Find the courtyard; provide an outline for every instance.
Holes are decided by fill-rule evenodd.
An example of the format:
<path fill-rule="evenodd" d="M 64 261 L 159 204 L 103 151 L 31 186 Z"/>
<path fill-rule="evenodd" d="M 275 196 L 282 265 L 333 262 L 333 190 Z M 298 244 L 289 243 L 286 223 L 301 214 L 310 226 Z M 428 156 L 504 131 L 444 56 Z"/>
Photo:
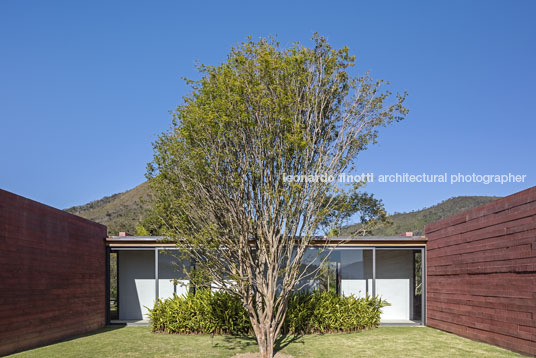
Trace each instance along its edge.
<path fill-rule="evenodd" d="M 427 327 L 379 327 L 379 328 L 355 333 L 341 334 L 309 335 L 297 337 L 287 337 L 278 344 L 278 350 L 294 357 L 397 357 L 406 355 L 413 357 L 517 357 L 521 355 L 494 346 L 474 341 Z M 12 357 L 147 357 L 231 357 L 239 353 L 258 351 L 254 337 L 215 336 L 203 335 L 173 335 L 152 333 L 149 327 L 133 327 L 109 326 L 102 329 L 58 343 L 30 350 L 13 355 Z"/>

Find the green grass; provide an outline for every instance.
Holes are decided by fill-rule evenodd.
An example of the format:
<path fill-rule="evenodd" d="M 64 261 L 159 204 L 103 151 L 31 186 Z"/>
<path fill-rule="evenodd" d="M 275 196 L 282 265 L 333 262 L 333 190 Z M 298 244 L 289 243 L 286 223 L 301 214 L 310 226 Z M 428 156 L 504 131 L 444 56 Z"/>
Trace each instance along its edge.
<path fill-rule="evenodd" d="M 494 346 L 476 342 L 437 330 L 423 327 L 381 327 L 376 329 L 355 333 L 341 334 L 312 335 L 285 339 L 281 344 L 281 351 L 296 357 L 402 357 L 513 357 L 519 355 Z M 253 337 L 214 336 L 213 341 L 210 336 L 204 335 L 191 336 L 158 334 L 152 333 L 149 327 L 126 327 L 120 328 L 108 327 L 98 331 L 55 344 L 19 353 L 12 357 L 204 357 L 230 357 L 237 353 L 258 351 Z"/>

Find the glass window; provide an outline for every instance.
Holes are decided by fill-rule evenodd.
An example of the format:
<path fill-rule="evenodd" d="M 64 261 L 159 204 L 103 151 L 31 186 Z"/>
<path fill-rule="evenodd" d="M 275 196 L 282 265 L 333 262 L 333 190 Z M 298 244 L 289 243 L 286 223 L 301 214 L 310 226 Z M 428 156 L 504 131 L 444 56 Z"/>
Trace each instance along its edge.
<path fill-rule="evenodd" d="M 345 248 L 327 249 L 323 251 L 315 248 L 310 248 L 306 252 L 302 261 L 302 270 L 310 275 L 300 282 L 297 289 L 331 291 L 338 294 L 349 295 L 354 295 L 357 297 L 365 297 L 367 294 L 372 295 L 372 249 L 367 249 Z"/>

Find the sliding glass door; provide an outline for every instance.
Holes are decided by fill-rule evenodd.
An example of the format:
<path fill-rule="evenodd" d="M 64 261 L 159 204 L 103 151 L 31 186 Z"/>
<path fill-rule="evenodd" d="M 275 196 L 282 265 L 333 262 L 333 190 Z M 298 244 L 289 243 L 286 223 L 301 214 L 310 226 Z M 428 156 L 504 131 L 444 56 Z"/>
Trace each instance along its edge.
<path fill-rule="evenodd" d="M 373 249 L 337 248 L 332 252 L 331 257 L 332 261 L 338 266 L 339 287 L 338 293 L 347 296 L 354 295 L 357 297 L 364 297 L 373 294 Z"/>
<path fill-rule="evenodd" d="M 352 247 L 342 246 L 331 250 L 327 249 L 323 252 L 315 248 L 308 249 L 304 259 L 304 263 L 309 272 L 319 272 L 300 283 L 300 289 L 311 290 L 327 290 L 348 296 L 364 297 L 367 295 L 380 296 L 390 304 L 382 309 L 382 322 L 389 323 L 409 323 L 422 321 L 423 313 L 423 294 L 424 290 L 423 273 L 423 248 Z"/>
<path fill-rule="evenodd" d="M 420 291 L 417 295 L 416 262 L 416 254 L 415 250 L 407 249 L 382 249 L 378 248 L 376 251 L 376 294 L 387 300 L 391 304 L 383 309 L 382 321 L 399 321 L 403 322 L 410 321 L 421 318 L 420 310 L 421 306 L 421 300 Z"/>

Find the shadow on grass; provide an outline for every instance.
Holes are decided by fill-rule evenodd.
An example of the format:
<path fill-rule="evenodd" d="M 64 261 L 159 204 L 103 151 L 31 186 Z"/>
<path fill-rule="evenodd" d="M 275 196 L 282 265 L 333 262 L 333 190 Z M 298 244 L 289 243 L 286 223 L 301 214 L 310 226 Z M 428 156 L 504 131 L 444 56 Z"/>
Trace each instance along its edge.
<path fill-rule="evenodd" d="M 223 336 L 223 344 L 216 343 L 212 346 L 223 348 L 231 351 L 238 350 L 243 350 L 249 347 L 257 345 L 257 342 L 254 336 Z"/>
<path fill-rule="evenodd" d="M 115 324 L 111 325 L 108 325 L 99 329 L 85 333 L 62 339 L 59 340 L 48 344 L 45 345 L 47 345 L 74 340 L 85 337 L 89 337 L 95 335 L 120 329 L 126 326 L 126 324 Z"/>
<path fill-rule="evenodd" d="M 15 351 L 9 354 L 14 354 L 33 350 L 44 347 L 52 345 L 59 343 L 71 341 L 81 338 L 88 337 L 115 330 L 125 327 L 126 325 L 115 324 L 113 325 L 108 325 L 104 327 L 88 332 L 81 334 L 77 334 L 69 337 L 52 340 L 48 342 L 25 348 Z"/>
<path fill-rule="evenodd" d="M 223 344 L 216 343 L 212 346 L 221 348 L 232 351 L 240 350 L 244 350 L 257 345 L 257 339 L 253 336 L 224 336 L 223 340 Z M 300 343 L 304 344 L 304 342 L 299 340 L 304 336 L 298 335 L 285 335 L 287 336 L 282 336 L 277 339 L 274 347 L 275 353 L 283 349 L 292 343 Z"/>
<path fill-rule="evenodd" d="M 278 352 L 286 347 L 292 343 L 300 343 L 303 345 L 306 343 L 302 340 L 303 336 L 301 335 L 287 335 L 279 337 L 276 341 L 274 349 L 276 353 L 277 352 Z"/>

